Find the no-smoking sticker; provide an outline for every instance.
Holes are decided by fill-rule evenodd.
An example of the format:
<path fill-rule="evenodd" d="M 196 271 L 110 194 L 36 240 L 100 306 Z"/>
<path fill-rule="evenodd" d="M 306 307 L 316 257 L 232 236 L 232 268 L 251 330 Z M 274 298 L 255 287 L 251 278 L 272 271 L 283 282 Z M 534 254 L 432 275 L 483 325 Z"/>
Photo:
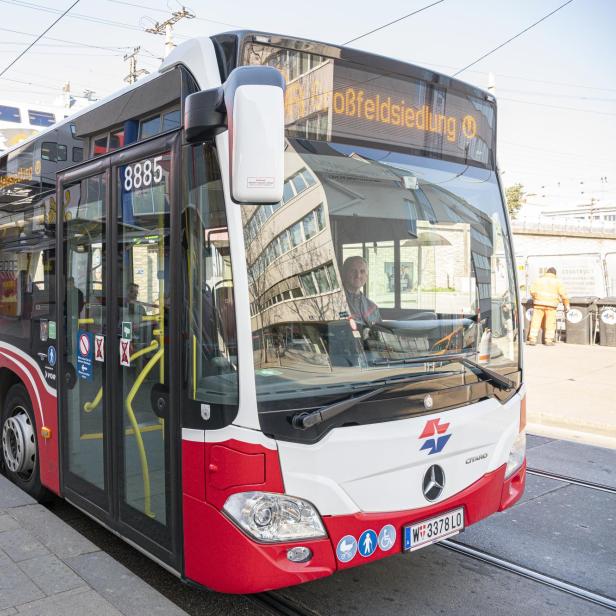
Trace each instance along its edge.
<path fill-rule="evenodd" d="M 104 362 L 105 358 L 105 339 L 103 335 L 96 335 L 94 339 L 95 346 L 94 353 L 94 357 L 95 361 Z"/>
<path fill-rule="evenodd" d="M 120 338 L 120 345 L 119 349 L 120 355 L 120 364 L 126 367 L 130 367 L 130 353 L 131 339 Z"/>

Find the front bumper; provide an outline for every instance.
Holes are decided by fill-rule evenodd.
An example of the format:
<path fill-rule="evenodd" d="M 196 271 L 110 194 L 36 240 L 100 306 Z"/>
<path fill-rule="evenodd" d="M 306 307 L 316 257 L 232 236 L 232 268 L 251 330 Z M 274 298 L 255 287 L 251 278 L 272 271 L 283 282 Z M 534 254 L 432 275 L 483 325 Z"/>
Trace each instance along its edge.
<path fill-rule="evenodd" d="M 522 495 L 525 483 L 526 463 L 508 479 L 504 479 L 505 465 L 485 475 L 462 491 L 448 499 L 437 504 L 413 510 L 384 513 L 357 514 L 322 517 L 330 537 L 324 539 L 294 542 L 286 544 L 260 544 L 248 537 L 215 507 L 201 499 L 185 494 L 184 503 L 185 576 L 191 580 L 218 592 L 245 594 L 270 590 L 314 580 L 344 569 L 402 552 L 402 527 L 459 507 L 464 507 L 465 527 L 473 524 L 495 512 L 503 510 L 513 505 Z M 353 535 L 357 540 L 364 531 L 371 529 L 377 534 L 388 523 L 396 529 L 396 542 L 390 550 L 383 551 L 378 547 L 369 558 L 357 554 L 347 563 L 340 562 L 336 557 L 336 546 L 345 535 Z M 292 563 L 286 558 L 287 550 L 297 546 L 308 546 L 313 552 L 313 558 L 308 563 Z"/>

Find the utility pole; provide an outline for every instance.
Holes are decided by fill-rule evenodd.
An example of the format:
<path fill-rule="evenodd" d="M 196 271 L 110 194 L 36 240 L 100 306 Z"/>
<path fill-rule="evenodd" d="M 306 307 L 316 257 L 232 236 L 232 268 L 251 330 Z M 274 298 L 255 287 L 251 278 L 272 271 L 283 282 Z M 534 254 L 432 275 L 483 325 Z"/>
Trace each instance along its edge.
<path fill-rule="evenodd" d="M 124 81 L 132 85 L 138 78 L 140 76 L 149 73 L 144 69 L 137 69 L 137 55 L 140 50 L 140 46 L 133 48 L 133 52 L 124 56 L 124 61 L 129 61 L 129 73 L 124 79 Z"/>
<path fill-rule="evenodd" d="M 164 55 L 166 58 L 175 46 L 172 35 L 174 25 L 184 18 L 191 19 L 196 16 L 184 7 L 179 11 L 173 12 L 170 18 L 162 22 L 156 22 L 153 27 L 145 29 L 146 32 L 158 35 L 165 35 L 165 51 Z"/>
<path fill-rule="evenodd" d="M 63 101 L 63 105 L 65 109 L 69 109 L 72 105 L 71 89 L 70 82 L 66 81 L 62 88 L 63 96 L 62 94 Z"/>
<path fill-rule="evenodd" d="M 495 73 L 490 72 L 489 71 L 488 76 L 488 85 L 487 90 L 493 95 L 497 94 L 496 93 Z"/>

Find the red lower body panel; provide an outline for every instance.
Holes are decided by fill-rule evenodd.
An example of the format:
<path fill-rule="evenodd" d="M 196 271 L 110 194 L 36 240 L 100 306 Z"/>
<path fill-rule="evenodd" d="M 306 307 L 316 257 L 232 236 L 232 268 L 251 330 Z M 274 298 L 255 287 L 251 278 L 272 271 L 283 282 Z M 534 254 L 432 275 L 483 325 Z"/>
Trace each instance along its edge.
<path fill-rule="evenodd" d="M 485 475 L 472 485 L 448 500 L 424 508 L 399 512 L 322 516 L 329 536 L 323 539 L 280 544 L 261 544 L 251 539 L 221 512 L 223 494 L 251 490 L 280 492 L 281 478 L 271 457 L 277 457 L 274 451 L 263 451 L 265 468 L 263 485 L 223 487 L 213 491 L 211 503 L 206 479 L 211 480 L 209 469 L 213 466 L 220 474 L 221 463 L 212 463 L 211 444 L 183 442 L 184 491 L 184 540 L 185 576 L 193 581 L 216 591 L 230 593 L 253 593 L 298 584 L 329 575 L 340 569 L 344 569 L 376 560 L 402 551 L 402 527 L 459 507 L 464 507 L 465 526 L 471 525 L 493 513 L 512 506 L 523 494 L 525 479 L 525 465 L 505 481 L 505 466 Z M 371 529 L 377 534 L 388 523 L 396 529 L 396 542 L 388 551 L 377 548 L 369 558 L 358 554 L 346 564 L 336 558 L 336 546 L 345 535 L 353 535 L 357 540 L 364 531 Z M 313 551 L 313 557 L 306 563 L 292 563 L 287 558 L 287 550 L 297 546 L 307 546 Z M 241 450 L 245 455 L 253 455 L 259 451 L 258 447 L 235 442 L 224 444 L 234 450 L 233 457 Z"/>
<path fill-rule="evenodd" d="M 464 507 L 464 520 L 466 528 L 496 512 L 511 506 L 520 498 L 523 492 L 525 479 L 525 464 L 518 472 L 508 479 L 504 480 L 505 466 L 485 475 L 473 484 L 449 499 L 423 508 L 384 514 L 378 513 L 366 514 L 362 513 L 340 516 L 325 516 L 323 519 L 328 531 L 334 550 L 344 536 L 351 535 L 358 539 L 365 530 L 372 529 L 378 535 L 380 530 L 386 525 L 392 525 L 396 530 L 396 545 L 387 551 L 383 551 L 378 547 L 370 557 L 363 557 L 359 553 L 347 563 L 337 561 L 338 569 L 344 569 L 380 559 L 402 551 L 402 527 L 460 507 Z"/>
<path fill-rule="evenodd" d="M 249 538 L 219 511 L 207 503 L 185 495 L 184 500 L 184 552 L 186 577 L 215 591 L 240 594 L 259 592 L 297 584 L 329 575 L 337 569 L 330 539 L 306 541 L 289 544 L 260 544 Z M 287 558 L 287 550 L 297 544 L 309 547 L 314 555 L 310 563 L 298 564 L 290 562 Z"/>
<path fill-rule="evenodd" d="M 7 368 L 16 374 L 23 383 L 30 397 L 35 420 L 39 454 L 40 478 L 43 485 L 58 495 L 60 491 L 59 472 L 58 423 L 57 397 L 51 393 L 46 384 L 40 370 L 29 356 L 9 345 L 0 344 L 0 368 Z M 44 438 L 40 430 L 44 427 L 48 429 L 49 438 Z"/>

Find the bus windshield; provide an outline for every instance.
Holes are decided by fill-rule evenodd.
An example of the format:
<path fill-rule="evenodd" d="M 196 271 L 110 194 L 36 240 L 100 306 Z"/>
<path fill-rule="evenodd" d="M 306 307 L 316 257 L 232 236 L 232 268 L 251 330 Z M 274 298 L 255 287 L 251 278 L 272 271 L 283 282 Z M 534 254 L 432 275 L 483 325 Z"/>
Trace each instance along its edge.
<path fill-rule="evenodd" d="M 313 406 L 319 395 L 342 396 L 384 378 L 426 370 L 416 359 L 463 353 L 502 374 L 518 371 L 516 292 L 504 206 L 494 170 L 386 150 L 338 143 L 289 138 L 286 145 L 284 197 L 278 204 L 242 207 L 247 260 L 258 403 L 260 412 Z M 452 364 L 430 362 L 430 370 L 452 373 Z"/>

